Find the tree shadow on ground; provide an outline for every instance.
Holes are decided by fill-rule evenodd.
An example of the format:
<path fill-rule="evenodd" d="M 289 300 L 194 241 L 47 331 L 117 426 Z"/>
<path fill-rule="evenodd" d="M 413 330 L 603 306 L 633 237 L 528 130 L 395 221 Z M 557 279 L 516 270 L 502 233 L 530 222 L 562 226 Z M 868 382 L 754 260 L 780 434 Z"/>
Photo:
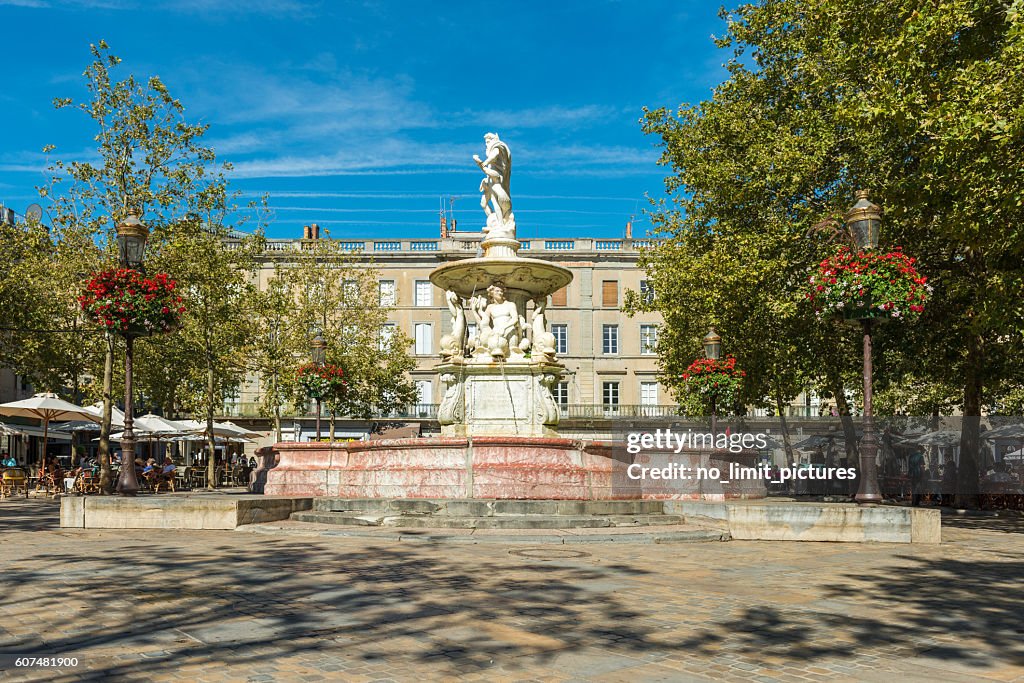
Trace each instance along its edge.
<path fill-rule="evenodd" d="M 324 538 L 287 539 L 228 532 L 153 532 L 109 532 L 105 551 L 62 541 L 4 568 L 5 584 L 29 588 L 0 594 L 0 611 L 15 623 L 31 618 L 37 626 L 31 634 L 0 629 L 0 651 L 79 653 L 96 664 L 94 670 L 77 672 L 64 680 L 139 680 L 180 671 L 182 665 L 275 674 L 275 662 L 297 657 L 322 674 L 383 673 L 426 671 L 438 676 L 490 671 L 510 675 L 524 668 L 553 664 L 561 655 L 596 652 L 648 661 L 715 657 L 723 646 L 756 664 L 769 656 L 785 665 L 803 665 L 826 658 L 854 660 L 869 652 L 883 658 L 926 653 L 931 657 L 982 667 L 996 659 L 1022 665 L 1020 614 L 1024 614 L 1024 561 L 977 562 L 898 555 L 855 572 L 848 564 L 829 573 L 819 604 L 780 606 L 769 593 L 743 598 L 730 597 L 730 586 L 688 589 L 686 575 L 666 576 L 646 559 L 642 546 L 629 561 L 595 562 L 584 549 L 549 560 L 522 557 L 503 549 L 477 546 L 472 554 L 430 542 L 338 544 Z M 687 601 L 720 601 L 719 616 L 698 619 L 687 613 Z M 664 632 L 683 624 L 689 636 L 665 637 Z M 673 596 L 659 601 L 653 587 L 667 585 Z M 685 545 L 677 552 L 701 554 L 701 545 Z"/>
<path fill-rule="evenodd" d="M 969 530 L 982 530 L 1018 534 L 1024 534 L 1024 516 L 1004 512 L 998 516 L 992 515 L 962 516 L 954 514 L 942 515 L 942 527 Z"/>
<path fill-rule="evenodd" d="M 0 533 L 20 531 L 38 531 L 59 529 L 59 499 L 43 498 L 26 498 L 22 496 L 0 499 Z"/>

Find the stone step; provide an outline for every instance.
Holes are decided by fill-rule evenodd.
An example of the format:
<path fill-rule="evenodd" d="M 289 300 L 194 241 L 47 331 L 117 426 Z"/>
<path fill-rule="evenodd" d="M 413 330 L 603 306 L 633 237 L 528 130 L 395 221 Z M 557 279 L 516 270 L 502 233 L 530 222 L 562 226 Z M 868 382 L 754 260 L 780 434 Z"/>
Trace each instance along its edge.
<path fill-rule="evenodd" d="M 643 500 L 531 500 L 465 499 L 442 500 L 434 499 L 372 499 L 314 498 L 313 511 L 408 515 L 413 514 L 438 516 L 483 517 L 514 515 L 646 515 L 663 513 L 663 501 Z"/>
<path fill-rule="evenodd" d="M 399 528 L 476 529 L 557 529 L 655 526 L 684 524 L 684 517 L 677 515 L 651 514 L 602 516 L 596 515 L 545 515 L 533 514 L 525 515 L 473 516 L 402 514 L 397 515 L 366 512 L 344 512 L 314 511 L 294 513 L 291 517 L 293 521 L 348 526 L 378 526 Z"/>

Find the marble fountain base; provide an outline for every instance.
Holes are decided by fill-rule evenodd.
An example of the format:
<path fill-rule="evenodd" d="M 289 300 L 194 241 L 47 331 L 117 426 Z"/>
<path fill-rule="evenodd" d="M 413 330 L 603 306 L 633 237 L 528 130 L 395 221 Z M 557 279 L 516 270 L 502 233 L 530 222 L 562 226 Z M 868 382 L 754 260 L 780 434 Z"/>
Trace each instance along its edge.
<path fill-rule="evenodd" d="M 610 443 L 546 437 L 472 436 L 327 443 L 280 443 L 273 447 L 280 455 L 279 465 L 267 473 L 266 495 L 360 498 L 575 500 L 649 499 L 658 500 L 719 500 L 763 497 L 764 489 L 735 486 L 722 488 L 721 483 L 704 481 L 678 482 L 667 488 L 663 482 L 635 481 L 626 476 L 634 457 Z M 706 451 L 677 455 L 674 461 L 706 466 L 716 455 Z"/>

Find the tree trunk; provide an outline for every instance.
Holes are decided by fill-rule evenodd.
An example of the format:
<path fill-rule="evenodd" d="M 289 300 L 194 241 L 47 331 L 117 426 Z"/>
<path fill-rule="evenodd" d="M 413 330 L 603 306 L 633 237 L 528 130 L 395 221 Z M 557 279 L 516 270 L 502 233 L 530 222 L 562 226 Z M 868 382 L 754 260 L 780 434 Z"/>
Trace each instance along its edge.
<path fill-rule="evenodd" d="M 213 425 L 215 376 L 214 369 L 212 363 L 208 361 L 207 374 L 206 429 L 207 443 L 207 447 L 209 455 L 207 466 L 208 488 L 216 488 L 216 453 L 215 446 L 216 444 Z"/>
<path fill-rule="evenodd" d="M 851 414 L 851 409 L 846 397 L 844 388 L 841 378 L 837 376 L 832 381 L 832 387 L 843 430 L 847 463 L 847 467 L 856 467 L 859 471 L 860 463 L 857 442 L 856 429 Z M 850 480 L 850 495 L 855 495 L 859 486 L 859 480 Z"/>
<path fill-rule="evenodd" d="M 960 446 L 960 460 L 957 471 L 958 477 L 955 503 L 958 508 L 978 508 L 980 503 L 979 474 L 980 452 L 980 420 L 983 390 L 981 376 L 981 371 L 984 361 L 984 351 L 980 337 L 972 335 L 968 340 L 968 352 L 964 394 L 963 417 Z"/>
<path fill-rule="evenodd" d="M 780 423 L 783 439 L 784 448 L 786 456 L 786 465 L 791 467 L 795 462 L 795 458 L 788 426 L 785 414 L 785 406 L 782 398 L 781 393 L 776 393 L 776 407 L 780 419 Z"/>
<path fill-rule="evenodd" d="M 109 333 L 105 335 L 107 346 L 105 355 L 102 394 L 103 400 L 103 407 L 98 454 L 100 465 L 99 487 L 101 494 L 106 495 L 112 493 L 112 474 L 110 456 L 110 439 L 112 415 L 112 392 L 115 337 Z"/>
<path fill-rule="evenodd" d="M 335 435 L 335 429 L 336 413 L 332 410 L 330 415 L 329 432 L 329 442 L 333 443 Z"/>
<path fill-rule="evenodd" d="M 277 373 L 275 372 L 273 376 L 272 387 L 272 393 L 274 404 L 274 409 L 273 413 L 274 419 L 275 443 L 280 443 L 282 440 L 281 412 L 280 400 L 278 395 L 277 378 Z"/>

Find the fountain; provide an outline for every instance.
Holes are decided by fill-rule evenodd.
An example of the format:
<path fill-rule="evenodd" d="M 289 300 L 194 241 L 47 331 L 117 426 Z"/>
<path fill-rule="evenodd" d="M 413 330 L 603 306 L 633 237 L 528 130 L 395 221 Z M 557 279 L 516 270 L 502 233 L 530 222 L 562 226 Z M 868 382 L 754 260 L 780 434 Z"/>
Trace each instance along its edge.
<path fill-rule="evenodd" d="M 430 280 L 444 291 L 451 317 L 451 333 L 441 337 L 439 372 L 445 391 L 437 413 L 442 431 L 441 437 L 345 443 L 284 443 L 274 446 L 281 455 L 280 465 L 268 472 L 266 494 L 370 498 L 493 499 L 583 499 L 640 498 L 640 492 L 627 485 L 612 487 L 614 461 L 611 445 L 558 438 L 559 410 L 551 391 L 566 369 L 557 359 L 554 336 L 549 332 L 546 314 L 548 296 L 572 282 L 570 270 L 542 260 L 520 257 L 510 190 L 511 152 L 497 134 L 487 133 L 485 158 L 472 157 L 483 173 L 479 188 L 486 220 L 481 256 L 443 264 L 430 273 Z M 476 321 L 476 333 L 468 334 L 468 314 Z"/>
<path fill-rule="evenodd" d="M 452 333 L 441 339 L 442 364 L 437 368 L 446 389 L 438 412 L 444 436 L 555 436 L 559 412 L 550 390 L 560 379 L 565 367 L 557 362 L 554 336 L 548 331 L 545 313 L 549 295 L 572 282 L 570 270 L 538 259 L 520 258 L 510 191 L 511 155 L 507 145 L 493 132 L 485 136 L 487 158 L 473 157 L 484 173 L 480 186 L 482 207 L 486 215 L 482 256 L 442 265 L 432 272 L 429 279 L 445 292 L 452 319 Z M 476 318 L 477 332 L 471 338 L 467 335 L 466 312 L 467 307 Z"/>

